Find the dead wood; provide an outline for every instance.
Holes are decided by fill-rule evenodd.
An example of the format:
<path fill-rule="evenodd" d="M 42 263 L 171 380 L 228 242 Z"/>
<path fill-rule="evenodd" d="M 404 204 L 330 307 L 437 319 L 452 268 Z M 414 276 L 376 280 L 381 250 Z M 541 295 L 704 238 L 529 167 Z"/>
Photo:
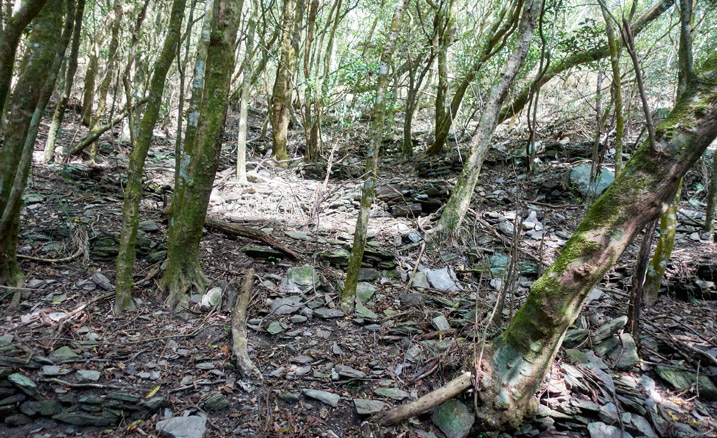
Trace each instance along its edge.
<path fill-rule="evenodd" d="M 216 217 L 207 216 L 204 226 L 209 229 L 213 229 L 232 236 L 242 237 L 262 242 L 268 245 L 294 259 L 299 259 L 300 255 L 277 240 L 268 234 L 256 229 L 240 225 L 216 218 Z"/>
<path fill-rule="evenodd" d="M 246 323 L 247 323 L 247 308 L 251 297 L 254 275 L 254 269 L 249 269 L 246 274 L 244 280 L 237 296 L 231 319 L 231 327 L 233 343 L 233 351 L 237 358 L 237 366 L 243 376 L 255 382 L 259 382 L 263 380 L 260 370 L 252 362 L 248 354 L 248 347 Z"/>

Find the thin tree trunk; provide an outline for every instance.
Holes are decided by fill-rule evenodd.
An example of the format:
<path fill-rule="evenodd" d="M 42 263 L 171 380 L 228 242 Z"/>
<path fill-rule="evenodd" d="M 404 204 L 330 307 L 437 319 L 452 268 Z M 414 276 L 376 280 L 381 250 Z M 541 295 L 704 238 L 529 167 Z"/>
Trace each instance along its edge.
<path fill-rule="evenodd" d="M 712 174 L 708 193 L 706 213 L 706 217 L 704 226 L 704 230 L 710 234 L 710 237 L 714 232 L 714 227 L 715 209 L 717 205 L 717 151 L 713 154 L 712 169 Z"/>
<path fill-rule="evenodd" d="M 311 0 L 307 22 L 307 35 L 305 44 L 304 55 L 305 98 L 304 101 L 304 127 L 306 144 L 304 160 L 308 162 L 315 161 L 318 157 L 318 140 L 312 134 L 314 127 L 313 115 L 314 109 L 313 109 L 315 97 L 314 90 L 316 85 L 315 76 L 312 77 L 313 68 L 311 56 L 313 45 L 317 14 L 319 4 L 319 0 Z"/>
<path fill-rule="evenodd" d="M 607 12 L 601 8 L 605 22 L 612 72 L 612 92 L 615 109 L 616 136 L 615 143 L 615 176 L 617 176 L 622 172 L 623 163 L 624 127 L 625 123 L 623 111 L 622 85 L 621 84 L 620 53 L 616 37 L 613 23 Z"/>
<path fill-rule="evenodd" d="M 168 28 L 160 55 L 155 64 L 149 91 L 148 102 L 142 120 L 140 129 L 129 160 L 128 175 L 123 205 L 122 224 L 116 268 L 116 298 L 114 308 L 114 314 L 120 314 L 135 307 L 131 296 L 132 288 L 132 274 L 135 257 L 135 247 L 139 217 L 139 207 L 142 193 L 142 178 L 144 166 L 151 143 L 154 127 L 158 118 L 162 103 L 167 74 L 174 60 L 181 35 L 182 23 L 186 0 L 174 0 L 172 6 Z"/>
<path fill-rule="evenodd" d="M 292 88 L 290 67 L 293 63 L 294 52 L 292 42 L 292 26 L 294 19 L 296 0 L 285 0 L 284 4 L 281 35 L 280 54 L 275 81 L 272 93 L 271 102 L 272 145 L 274 158 L 280 162 L 289 159 L 287 151 L 287 134 L 290 118 L 289 107 L 291 103 Z"/>
<path fill-rule="evenodd" d="M 362 192 L 360 208 L 355 230 L 353 244 L 349 260 L 347 274 L 341 298 L 341 308 L 348 313 L 353 312 L 359 273 L 361 267 L 367 236 L 369 214 L 374 198 L 380 148 L 383 136 L 386 108 L 386 94 L 389 77 L 389 69 L 404 12 L 410 0 L 402 0 L 398 5 L 393 16 L 385 45 L 380 59 L 375 101 L 373 109 L 369 148 Z"/>
<path fill-rule="evenodd" d="M 211 39 L 207 40 L 205 72 L 206 84 L 200 88 L 202 95 L 196 116 L 190 115 L 189 125 L 196 125 L 195 134 L 187 135 L 183 148 L 181 168 L 177 172 L 181 181 L 170 208 L 169 234 L 166 271 L 161 283 L 162 287 L 169 292 L 167 304 L 170 308 L 175 308 L 186 300 L 185 294 L 192 286 L 203 292 L 206 282 L 199 263 L 199 244 L 218 163 L 235 59 L 236 38 L 243 2 L 215 2 L 211 14 Z"/>
<path fill-rule="evenodd" d="M 18 81 L 9 100 L 9 111 L 3 145 L 0 151 L 0 229 L 2 230 L 0 242 L 0 284 L 18 286 L 22 284 L 23 275 L 17 263 L 16 253 L 18 239 L 20 206 L 19 197 L 24 189 L 29 171 L 29 161 L 32 157 L 32 145 L 27 140 L 30 128 L 48 79 L 57 51 L 62 29 L 63 1 L 57 0 L 38 14 L 34 22 L 28 43 L 34 49 L 26 51 Z M 25 151 L 29 144 L 30 152 Z"/>
<path fill-rule="evenodd" d="M 44 151 L 44 160 L 48 162 L 52 161 L 55 155 L 56 138 L 60 134 L 62 125 L 71 94 L 78 65 L 78 57 L 81 39 L 83 17 L 86 0 L 78 0 L 74 22 L 74 26 L 70 56 L 68 60 L 65 80 L 61 97 L 55 109 L 49 129 Z M 58 156 L 62 157 L 67 154 L 64 149 Z"/>
<path fill-rule="evenodd" d="M 498 81 L 492 88 L 485 105 L 476 134 L 471 141 L 471 152 L 465 164 L 454 190 L 449 199 L 438 223 L 438 230 L 457 230 L 460 226 L 468 209 L 481 169 L 484 158 L 490 146 L 500 110 L 510 88 L 517 75 L 530 48 L 533 33 L 542 4 L 540 0 L 525 0 L 516 42 L 511 56 L 501 71 Z"/>
<path fill-rule="evenodd" d="M 247 39 L 245 48 L 244 67 L 240 96 L 240 105 L 239 128 L 237 143 L 237 180 L 241 183 L 247 183 L 246 168 L 246 142 L 247 138 L 248 104 L 251 85 L 250 81 L 251 77 L 251 69 L 254 53 L 254 41 L 256 30 L 256 22 L 258 9 L 257 0 L 252 0 L 252 3 L 247 30 Z"/>

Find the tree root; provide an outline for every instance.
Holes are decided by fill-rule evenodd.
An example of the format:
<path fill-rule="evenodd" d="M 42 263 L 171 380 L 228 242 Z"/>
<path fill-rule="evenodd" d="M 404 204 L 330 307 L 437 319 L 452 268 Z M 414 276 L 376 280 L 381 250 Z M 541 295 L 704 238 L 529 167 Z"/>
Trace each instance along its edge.
<path fill-rule="evenodd" d="M 246 274 L 244 280 L 237 296 L 231 319 L 231 327 L 233 343 L 233 351 L 237 358 L 237 365 L 243 377 L 255 382 L 260 382 L 263 380 L 261 372 L 254 364 L 248 355 L 247 346 L 248 346 L 246 325 L 247 319 L 247 312 L 252 290 L 254 275 L 254 269 L 249 269 Z"/>

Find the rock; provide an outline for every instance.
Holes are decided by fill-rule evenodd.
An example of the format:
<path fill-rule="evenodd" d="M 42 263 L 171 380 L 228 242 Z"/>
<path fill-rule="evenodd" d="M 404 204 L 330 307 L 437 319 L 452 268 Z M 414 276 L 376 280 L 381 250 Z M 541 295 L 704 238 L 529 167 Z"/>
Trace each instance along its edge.
<path fill-rule="evenodd" d="M 656 366 L 655 370 L 658 375 L 679 391 L 683 391 L 691 387 L 696 382 L 695 373 L 692 372 L 679 370 L 662 366 Z M 708 400 L 717 400 L 717 388 L 707 376 L 700 374 L 699 377 L 699 396 Z"/>
<path fill-rule="evenodd" d="M 101 415 L 93 415 L 85 413 L 68 411 L 64 411 L 52 417 L 54 420 L 78 426 L 114 426 L 120 419 L 119 415 L 115 414 L 110 411 L 103 411 Z"/>
<path fill-rule="evenodd" d="M 412 287 L 414 287 L 420 289 L 425 289 L 430 288 L 430 285 L 427 278 L 426 273 L 422 272 L 419 271 L 414 275 L 412 283 Z"/>
<path fill-rule="evenodd" d="M 613 426 L 608 425 L 602 422 L 595 422 L 588 424 L 588 429 L 591 438 L 632 438 L 632 435 L 627 432 L 621 434 L 620 428 Z"/>
<path fill-rule="evenodd" d="M 156 426 L 156 430 L 160 433 L 160 436 L 171 438 L 203 438 L 206 432 L 206 417 L 196 416 L 188 416 L 186 417 L 175 417 L 165 420 L 159 421 Z"/>
<path fill-rule="evenodd" d="M 296 240 L 306 241 L 310 241 L 314 240 L 311 233 L 310 232 L 302 231 L 285 231 L 284 233 L 288 236 Z"/>
<path fill-rule="evenodd" d="M 569 329 L 566 334 L 564 340 L 563 345 L 567 348 L 573 348 L 577 346 L 583 342 L 587 337 L 589 333 L 587 329 Z"/>
<path fill-rule="evenodd" d="M 316 399 L 320 401 L 333 407 L 336 407 L 341 397 L 337 394 L 319 390 L 305 389 L 301 391 L 305 396 Z"/>
<path fill-rule="evenodd" d="M 44 400 L 40 401 L 26 401 L 20 405 L 20 409 L 25 415 L 32 416 L 39 415 L 49 417 L 54 415 L 58 413 L 61 409 L 61 405 L 57 401 L 53 400 Z"/>
<path fill-rule="evenodd" d="M 300 393 L 294 392 L 281 392 L 283 393 L 279 393 L 278 398 L 285 401 L 290 402 L 298 402 L 300 398 Z"/>
<path fill-rule="evenodd" d="M 100 371 L 92 370 L 78 370 L 76 373 L 77 381 L 81 383 L 86 382 L 94 382 L 98 381 L 101 375 Z"/>
<path fill-rule="evenodd" d="M 312 265 L 306 265 L 298 267 L 293 267 L 288 269 L 279 287 L 280 292 L 285 293 L 293 293 L 304 294 L 320 286 L 320 281 Z"/>
<path fill-rule="evenodd" d="M 374 281 L 378 279 L 379 277 L 379 271 L 373 268 L 361 268 L 360 267 L 358 280 L 362 282 L 370 281 Z"/>
<path fill-rule="evenodd" d="M 597 176 L 595 184 L 591 187 L 590 184 L 591 163 L 582 163 L 570 169 L 569 178 L 570 185 L 584 197 L 599 195 L 613 182 L 615 173 L 603 167 L 599 175 Z"/>
<path fill-rule="evenodd" d="M 267 329 L 268 330 L 266 331 L 272 335 L 276 335 L 284 331 L 284 329 L 280 322 L 275 321 L 270 324 Z"/>
<path fill-rule="evenodd" d="M 59 363 L 76 360 L 81 357 L 73 351 L 67 345 L 55 350 L 48 355 L 48 359 L 54 363 Z"/>
<path fill-rule="evenodd" d="M 514 227 L 513 223 L 507 220 L 504 220 L 499 223 L 498 227 L 501 232 L 506 235 L 511 236 L 513 235 L 514 231 Z"/>
<path fill-rule="evenodd" d="M 599 327 L 596 333 L 593 338 L 593 343 L 598 343 L 617 333 L 621 329 L 626 325 L 628 318 L 627 316 L 621 316 Z"/>
<path fill-rule="evenodd" d="M 432 323 L 435 329 L 439 331 L 446 330 L 447 330 L 451 328 L 449 323 L 445 316 L 442 314 L 432 319 Z"/>
<path fill-rule="evenodd" d="M 335 251 L 324 251 L 319 254 L 319 258 L 326 261 L 331 264 L 338 266 L 347 266 L 350 255 L 349 251 L 345 249 L 340 249 Z"/>
<path fill-rule="evenodd" d="M 313 313 L 320 318 L 325 319 L 340 318 L 344 316 L 344 312 L 338 309 L 331 309 L 324 307 L 320 307 L 322 308 L 315 309 Z"/>
<path fill-rule="evenodd" d="M 303 323 L 307 321 L 308 319 L 306 316 L 302 315 L 293 315 L 290 317 L 290 321 L 293 323 Z"/>
<path fill-rule="evenodd" d="M 379 318 L 377 314 L 363 305 L 360 301 L 355 301 L 355 313 L 357 317 L 373 321 Z"/>
<path fill-rule="evenodd" d="M 214 287 L 205 293 L 202 297 L 200 304 L 200 308 L 205 311 L 208 311 L 219 306 L 222 300 L 222 288 L 218 287 Z"/>
<path fill-rule="evenodd" d="M 409 293 L 407 294 L 403 294 L 399 296 L 400 303 L 402 308 L 419 307 L 423 306 L 425 303 L 425 298 L 422 294 L 418 293 Z"/>
<path fill-rule="evenodd" d="M 428 271 L 426 275 L 429 282 L 434 288 L 440 291 L 449 292 L 457 291 L 462 289 L 461 287 L 455 278 L 453 271 L 448 268 L 443 268 L 436 270 Z"/>
<path fill-rule="evenodd" d="M 154 232 L 159 230 L 159 228 L 155 221 L 149 220 L 145 220 L 138 223 L 138 229 L 145 232 Z"/>
<path fill-rule="evenodd" d="M 356 290 L 356 294 L 357 298 L 359 298 L 362 303 L 366 303 L 372 298 L 376 291 L 375 287 L 369 283 L 363 282 L 358 282 Z"/>
<path fill-rule="evenodd" d="M 617 348 L 616 348 L 609 354 L 609 358 L 615 363 L 615 367 L 619 370 L 627 370 L 640 363 L 640 359 L 637 352 L 637 346 L 631 334 L 627 333 L 620 334 L 620 342 Z"/>
<path fill-rule="evenodd" d="M 411 396 L 408 392 L 395 388 L 387 388 L 381 387 L 374 390 L 374 393 L 381 396 L 393 399 L 394 400 L 400 401 Z"/>
<path fill-rule="evenodd" d="M 69 373 L 69 370 L 65 370 L 59 366 L 49 365 L 43 365 L 42 368 L 41 372 L 44 376 L 51 377 Z"/>
<path fill-rule="evenodd" d="M 348 366 L 342 365 L 337 365 L 333 368 L 338 374 L 339 376 L 351 378 L 365 378 L 366 374 L 364 372 L 355 369 Z"/>
<path fill-rule="evenodd" d="M 610 336 L 610 337 L 594 346 L 594 351 L 596 355 L 600 357 L 604 357 L 618 347 L 619 343 L 618 337 L 614 335 Z"/>
<path fill-rule="evenodd" d="M 95 271 L 90 278 L 91 282 L 92 281 L 98 286 L 105 290 L 112 290 L 113 286 L 110 281 L 105 275 L 98 271 Z"/>
<path fill-rule="evenodd" d="M 303 305 L 301 296 L 291 296 L 284 298 L 279 298 L 275 299 L 271 305 L 271 310 L 273 314 L 280 315 L 291 314 L 297 312 Z"/>
<path fill-rule="evenodd" d="M 353 399 L 356 410 L 359 415 L 372 415 L 390 407 L 387 403 L 380 401 L 375 400 L 359 399 Z"/>
<path fill-rule="evenodd" d="M 655 432 L 653 428 L 648 420 L 641 416 L 636 414 L 632 414 L 631 423 L 635 431 L 641 435 L 650 438 L 657 438 L 657 434 Z"/>
<path fill-rule="evenodd" d="M 598 413 L 599 419 L 603 421 L 604 423 L 609 424 L 616 424 L 619 420 L 618 415 L 617 408 L 615 404 L 611 402 L 601 407 Z"/>
<path fill-rule="evenodd" d="M 462 402 L 454 399 L 450 399 L 439 406 L 434 412 L 432 418 L 434 424 L 445 434 L 447 438 L 465 438 L 468 434 L 474 422 L 475 417 Z"/>
<path fill-rule="evenodd" d="M 38 393 L 38 388 L 35 382 L 31 379 L 22 374 L 18 373 L 13 373 L 8 376 L 7 379 L 20 390 L 27 395 L 31 397 L 36 397 Z"/>
<path fill-rule="evenodd" d="M 208 410 L 212 412 L 217 412 L 225 409 L 230 406 L 229 400 L 220 392 L 215 392 L 204 400 L 204 407 Z"/>
<path fill-rule="evenodd" d="M 14 415 L 10 415 L 5 418 L 5 424 L 11 427 L 16 427 L 26 425 L 31 423 L 32 419 L 27 416 L 23 414 L 16 414 Z"/>

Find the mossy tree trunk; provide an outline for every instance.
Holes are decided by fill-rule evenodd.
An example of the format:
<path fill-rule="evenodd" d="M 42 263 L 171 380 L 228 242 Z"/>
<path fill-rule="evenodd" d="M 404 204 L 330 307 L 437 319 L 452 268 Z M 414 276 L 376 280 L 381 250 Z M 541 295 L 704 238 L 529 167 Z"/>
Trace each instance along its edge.
<path fill-rule="evenodd" d="M 89 46 L 89 59 L 87 68 L 85 72 L 83 87 L 82 108 L 82 123 L 84 126 L 91 127 L 92 119 L 95 91 L 96 82 L 99 66 L 98 62 L 99 42 L 99 34 L 96 30 L 96 34 Z"/>
<path fill-rule="evenodd" d="M 625 122 L 623 110 L 622 81 L 620 62 L 620 53 L 616 36 L 613 22 L 606 11 L 601 9 L 605 21 L 612 73 L 612 83 L 611 87 L 613 102 L 615 109 L 615 175 L 618 176 L 622 170 L 623 162 L 624 126 Z"/>
<path fill-rule="evenodd" d="M 26 0 L 15 14 L 6 16 L 6 23 L 0 34 L 0 120 L 5 112 L 5 107 L 10 91 L 13 70 L 18 45 L 23 31 L 34 17 L 37 15 L 47 2 L 47 0 Z M 12 9 L 8 10 L 11 14 Z"/>
<path fill-rule="evenodd" d="M 715 151 L 712 161 L 712 174 L 708 193 L 706 213 L 706 217 L 704 226 L 704 230 L 711 235 L 714 231 L 715 208 L 717 204 L 717 151 Z"/>
<path fill-rule="evenodd" d="M 500 110 L 509 90 L 521 67 L 530 48 L 533 33 L 542 4 L 541 0 L 525 0 L 523 7 L 516 42 L 510 57 L 502 68 L 497 81 L 493 86 L 486 101 L 475 136 L 471 140 L 471 152 L 465 163 L 456 185 L 445 207 L 437 226 L 438 230 L 452 231 L 459 228 L 468 209 L 481 169 L 484 158 L 490 146 L 493 134 L 497 125 L 497 120 Z"/>
<path fill-rule="evenodd" d="M 213 4 L 210 37 L 208 41 L 204 80 L 196 122 L 190 114 L 189 124 L 196 123 L 196 134 L 187 135 L 183 148 L 181 168 L 177 170 L 182 181 L 175 194 L 171 209 L 166 272 L 160 284 L 169 292 L 167 303 L 170 308 L 176 308 L 183 300 L 187 291 L 193 286 L 203 292 L 206 283 L 199 262 L 199 245 L 217 167 L 235 59 L 235 43 L 243 2 L 228 2 L 218 1 Z"/>
<path fill-rule="evenodd" d="M 251 68 L 254 55 L 254 41 L 256 30 L 256 26 L 258 9 L 257 0 L 252 0 L 251 10 L 248 19 L 242 81 L 240 93 L 240 104 L 239 129 L 237 143 L 237 180 L 241 183 L 247 183 L 246 166 L 246 147 L 247 133 L 248 111 L 248 104 L 250 96 L 251 85 L 250 81 L 251 77 Z"/>
<path fill-rule="evenodd" d="M 348 270 L 341 298 L 341 308 L 348 313 L 353 312 L 355 301 L 357 284 L 367 237 L 369 213 L 374 199 L 379 153 L 383 136 L 386 108 L 386 98 L 389 75 L 389 68 L 396 44 L 403 15 L 409 0 L 401 0 L 395 11 L 389 28 L 388 37 L 383 50 L 379 64 L 379 71 L 376 88 L 376 96 L 372 116 L 372 121 L 367 159 L 359 213 L 356 224 L 352 249 L 348 264 Z"/>
<path fill-rule="evenodd" d="M 289 69 L 293 65 L 294 47 L 292 43 L 292 27 L 296 6 L 296 0 L 284 0 L 280 48 L 280 58 L 277 66 L 277 70 L 271 98 L 271 115 L 270 119 L 272 126 L 272 145 L 274 158 L 280 162 L 289 159 L 287 148 L 287 133 L 290 120 L 290 112 L 291 98 L 293 89 L 291 76 L 293 72 Z"/>
<path fill-rule="evenodd" d="M 78 0 L 74 21 L 74 26 L 71 50 L 67 63 L 66 75 L 60 100 L 55 109 L 49 129 L 44 151 L 44 159 L 47 163 L 53 160 L 55 153 L 56 140 L 61 131 L 61 127 L 69 101 L 78 65 L 78 57 L 81 39 L 83 17 L 86 1 L 84 0 Z"/>
<path fill-rule="evenodd" d="M 526 302 L 517 313 L 504 333 L 493 343 L 492 352 L 484 363 L 479 379 L 481 406 L 478 415 L 485 427 L 494 429 L 515 428 L 526 418 L 535 413 L 537 406 L 536 392 L 552 363 L 567 330 L 579 314 L 590 292 L 649 221 L 653 220 L 673 201 L 681 179 L 717 135 L 717 54 L 712 54 L 708 63 L 709 75 L 693 79 L 673 111 L 657 129 L 655 142 L 658 147 L 653 149 L 647 140 L 626 164 L 623 172 L 591 207 L 555 262 L 532 286 Z"/>
<path fill-rule="evenodd" d="M 315 161 L 318 157 L 318 139 L 311 134 L 314 129 L 313 115 L 315 102 L 315 89 L 316 85 L 311 53 L 312 52 L 316 26 L 316 22 L 319 4 L 319 0 L 310 0 L 309 9 L 307 20 L 307 32 L 304 50 L 304 60 L 303 64 L 305 88 L 304 97 L 304 105 L 303 120 L 306 143 L 304 161 L 309 162 Z"/>
<path fill-rule="evenodd" d="M 186 0 L 174 0 L 172 6 L 168 28 L 159 57 L 155 63 L 149 91 L 148 101 L 129 161 L 128 174 L 123 207 L 122 228 L 119 244 L 119 250 L 116 266 L 116 298 L 114 308 L 115 314 L 120 314 L 127 310 L 133 309 L 134 305 L 131 294 L 132 288 L 132 272 L 135 259 L 135 247 L 139 217 L 139 207 L 141 199 L 143 169 L 151 143 L 154 128 L 160 112 L 167 74 L 175 57 L 181 36 L 182 23 Z"/>
<path fill-rule="evenodd" d="M 449 0 L 447 7 L 438 11 L 439 16 L 437 21 L 439 29 L 439 35 L 437 59 L 437 64 L 438 82 L 436 90 L 435 107 L 435 116 L 436 120 L 435 129 L 435 137 L 436 139 L 442 136 L 441 130 L 443 129 L 442 122 L 447 118 L 452 118 L 452 114 L 447 114 L 446 107 L 446 98 L 448 91 L 448 50 L 453 41 L 455 30 L 455 0 Z M 441 151 L 443 146 L 441 145 Z"/>
<path fill-rule="evenodd" d="M 604 43 L 594 48 L 572 53 L 559 62 L 554 62 L 544 73 L 539 82 L 523 87 L 502 110 L 498 119 L 499 124 L 519 113 L 529 101 L 531 94 L 558 75 L 574 67 L 600 60 L 610 55 L 610 49 L 608 44 Z M 660 0 L 645 11 L 631 24 L 630 29 L 633 36 L 637 36 L 650 23 L 658 18 L 674 4 L 675 0 Z M 618 48 L 624 47 L 622 40 L 618 40 Z"/>
<path fill-rule="evenodd" d="M 60 0 L 50 2 L 37 16 L 33 22 L 33 29 L 29 37 L 27 50 L 22 61 L 19 77 L 8 103 L 9 110 L 3 146 L 0 152 L 0 237 L 0 284 L 18 286 L 22 284 L 23 275 L 17 263 L 16 255 L 19 227 L 19 216 L 21 205 L 21 194 L 25 187 L 32 157 L 32 149 L 35 141 L 28 141 L 28 135 L 33 126 L 38 127 L 40 112 L 36 112 L 44 94 L 48 99 L 53 89 L 46 90 L 47 86 L 54 85 L 54 80 L 50 85 L 51 69 L 55 64 L 59 71 L 59 63 L 54 63 L 61 37 L 64 2 Z"/>

